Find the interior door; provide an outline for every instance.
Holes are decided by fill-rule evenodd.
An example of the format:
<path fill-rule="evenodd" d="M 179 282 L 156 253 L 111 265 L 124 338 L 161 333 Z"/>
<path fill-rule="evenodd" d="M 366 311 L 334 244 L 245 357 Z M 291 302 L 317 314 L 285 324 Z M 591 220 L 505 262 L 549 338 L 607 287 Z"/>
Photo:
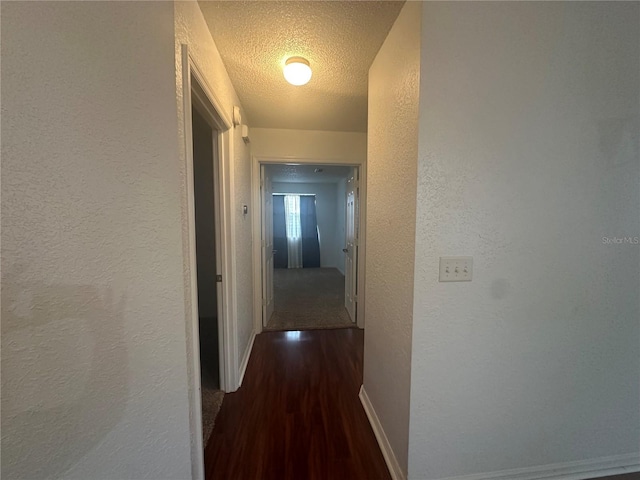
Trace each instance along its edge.
<path fill-rule="evenodd" d="M 353 168 L 347 182 L 346 195 L 346 246 L 343 250 L 345 253 L 345 306 L 353 322 L 356 322 L 357 302 L 357 271 L 358 227 L 358 172 L 357 168 Z"/>
<path fill-rule="evenodd" d="M 262 231 L 262 284 L 263 326 L 266 326 L 274 310 L 274 302 L 273 275 L 274 271 L 273 232 L 273 206 L 272 187 L 271 180 L 267 173 L 265 165 L 261 165 L 261 179 Z"/>

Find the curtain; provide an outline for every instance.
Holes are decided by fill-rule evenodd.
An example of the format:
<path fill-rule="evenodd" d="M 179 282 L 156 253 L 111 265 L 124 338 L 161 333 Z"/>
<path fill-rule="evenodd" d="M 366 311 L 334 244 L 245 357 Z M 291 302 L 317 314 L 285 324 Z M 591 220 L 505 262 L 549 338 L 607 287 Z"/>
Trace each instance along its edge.
<path fill-rule="evenodd" d="M 300 196 L 300 217 L 302 244 L 302 256 L 304 268 L 320 268 L 320 252 L 318 230 L 316 210 L 316 196 Z"/>
<path fill-rule="evenodd" d="M 296 195 L 284 195 L 285 225 L 287 242 L 288 264 L 288 268 L 302 268 L 302 242 L 300 216 L 300 196 Z"/>
<path fill-rule="evenodd" d="M 276 252 L 274 255 L 274 268 L 288 268 L 288 250 L 286 232 L 286 223 L 285 212 L 284 195 L 273 195 L 273 232 L 274 238 L 273 247 Z"/>

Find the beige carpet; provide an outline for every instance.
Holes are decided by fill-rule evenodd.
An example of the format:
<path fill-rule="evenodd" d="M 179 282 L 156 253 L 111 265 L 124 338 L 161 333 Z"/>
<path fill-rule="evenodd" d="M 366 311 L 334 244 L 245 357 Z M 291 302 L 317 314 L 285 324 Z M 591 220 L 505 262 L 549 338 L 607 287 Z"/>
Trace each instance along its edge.
<path fill-rule="evenodd" d="M 267 325 L 265 330 L 295 330 L 341 328 L 355 327 L 344 306 L 344 285 L 345 277 L 335 268 L 303 268 L 299 269 L 274 269 L 274 292 L 275 310 Z"/>
<path fill-rule="evenodd" d="M 199 323 L 200 327 L 200 349 L 201 371 L 201 390 L 202 412 L 203 440 L 205 448 L 213 430 L 216 418 L 222 404 L 224 397 L 224 392 L 220 390 L 219 371 L 217 320 L 214 318 L 201 318 Z"/>
<path fill-rule="evenodd" d="M 215 420 L 220 409 L 224 398 L 224 392 L 216 389 L 203 386 L 202 389 L 202 412 L 203 434 L 203 442 L 205 448 L 215 425 Z"/>

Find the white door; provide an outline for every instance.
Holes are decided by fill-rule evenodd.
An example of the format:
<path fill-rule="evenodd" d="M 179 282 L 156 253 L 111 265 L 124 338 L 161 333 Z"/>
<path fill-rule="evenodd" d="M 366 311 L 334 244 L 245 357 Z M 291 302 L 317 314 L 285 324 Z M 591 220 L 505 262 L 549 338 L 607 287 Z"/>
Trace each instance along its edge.
<path fill-rule="evenodd" d="M 263 326 L 266 326 L 274 310 L 274 302 L 273 275 L 274 271 L 273 252 L 273 210 L 272 189 L 271 180 L 267 174 L 265 166 L 261 164 L 262 226 L 262 284 Z"/>
<path fill-rule="evenodd" d="M 347 183 L 346 194 L 346 246 L 343 250 L 345 253 L 345 306 L 353 322 L 356 322 L 357 300 L 357 264 L 358 232 L 358 218 L 359 214 L 358 210 L 358 168 L 353 168 Z"/>

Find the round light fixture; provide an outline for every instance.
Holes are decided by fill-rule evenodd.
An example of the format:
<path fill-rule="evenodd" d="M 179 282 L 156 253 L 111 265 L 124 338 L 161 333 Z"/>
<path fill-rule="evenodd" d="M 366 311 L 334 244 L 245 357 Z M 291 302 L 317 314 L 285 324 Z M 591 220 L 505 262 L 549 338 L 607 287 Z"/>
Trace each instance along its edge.
<path fill-rule="evenodd" d="M 305 85 L 310 79 L 312 75 L 312 72 L 308 61 L 301 57 L 290 57 L 285 63 L 283 71 L 285 79 L 291 84 L 297 86 Z"/>

